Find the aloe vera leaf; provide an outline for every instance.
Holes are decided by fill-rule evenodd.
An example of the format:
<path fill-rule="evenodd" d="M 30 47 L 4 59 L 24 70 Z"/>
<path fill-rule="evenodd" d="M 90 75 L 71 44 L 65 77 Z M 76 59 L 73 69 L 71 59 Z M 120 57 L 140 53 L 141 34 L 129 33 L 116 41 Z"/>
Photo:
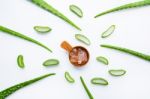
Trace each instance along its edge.
<path fill-rule="evenodd" d="M 108 85 L 108 81 L 106 79 L 98 77 L 93 78 L 91 79 L 91 83 L 97 85 Z"/>
<path fill-rule="evenodd" d="M 108 71 L 110 75 L 115 76 L 121 76 L 125 74 L 127 72 L 125 70 L 121 69 L 117 70 L 110 70 Z"/>
<path fill-rule="evenodd" d="M 55 75 L 55 73 L 49 73 L 51 74 L 47 74 L 33 79 L 20 83 L 6 89 L 1 91 L 0 94 L 0 99 L 4 99 L 12 94 L 20 89 L 22 89 L 22 88 L 32 84 L 47 77 L 50 76 Z"/>
<path fill-rule="evenodd" d="M 25 67 L 24 62 L 24 60 L 23 55 L 18 55 L 17 60 L 18 65 L 20 68 L 24 68 Z"/>
<path fill-rule="evenodd" d="M 78 26 L 69 19 L 63 14 L 49 4 L 43 0 L 31 0 L 32 2 L 38 5 L 40 5 L 38 6 L 44 9 L 58 17 L 62 19 L 74 27 L 79 30 L 81 30 Z"/>
<path fill-rule="evenodd" d="M 139 52 L 129 49 L 116 46 L 104 44 L 102 44 L 101 47 L 103 47 L 116 50 L 126 53 L 127 53 L 140 58 L 145 60 L 150 61 L 150 55 L 142 54 L 144 53 Z"/>
<path fill-rule="evenodd" d="M 81 34 L 75 34 L 75 38 L 83 43 L 87 45 L 90 45 L 91 43 L 89 39 L 85 36 Z"/>
<path fill-rule="evenodd" d="M 10 29 L 3 26 L 0 26 L 0 31 L 3 31 L 4 33 L 12 35 L 20 38 L 31 42 L 36 44 L 42 47 L 51 52 L 52 52 L 51 49 L 46 46 L 38 41 L 32 38 L 20 33 Z"/>
<path fill-rule="evenodd" d="M 43 66 L 47 66 L 45 67 L 49 66 L 52 66 L 60 64 L 58 63 L 60 62 L 56 59 L 50 59 L 46 60 L 43 64 Z"/>
<path fill-rule="evenodd" d="M 51 31 L 52 29 L 50 27 L 46 26 L 34 26 L 34 30 L 40 33 L 47 33 Z"/>
<path fill-rule="evenodd" d="M 70 10 L 71 11 L 79 17 L 83 17 L 83 12 L 82 11 L 78 6 L 74 5 L 71 5 L 69 6 Z"/>
<path fill-rule="evenodd" d="M 132 8 L 145 6 L 150 5 L 150 0 L 145 0 L 141 1 L 130 3 L 120 6 L 113 8 L 109 10 L 108 10 L 96 15 L 95 18 L 96 18 L 103 15 L 114 12 L 121 10 L 128 9 Z"/>
<path fill-rule="evenodd" d="M 87 86 L 86 83 L 85 83 L 83 78 L 81 77 L 83 76 L 80 76 L 80 80 L 85 90 L 89 97 L 89 99 L 94 99 L 93 95 L 92 95 Z"/>
<path fill-rule="evenodd" d="M 96 56 L 96 60 L 103 63 L 103 64 L 108 65 L 109 64 L 108 59 L 102 56 L 98 56 L 97 58 Z"/>
<path fill-rule="evenodd" d="M 106 31 L 101 34 L 101 37 L 104 38 L 108 37 L 113 33 L 115 29 L 115 25 L 111 25 Z"/>
<path fill-rule="evenodd" d="M 71 76 L 69 72 L 65 72 L 65 76 L 66 80 L 70 83 L 74 83 L 75 81 L 73 77 Z"/>

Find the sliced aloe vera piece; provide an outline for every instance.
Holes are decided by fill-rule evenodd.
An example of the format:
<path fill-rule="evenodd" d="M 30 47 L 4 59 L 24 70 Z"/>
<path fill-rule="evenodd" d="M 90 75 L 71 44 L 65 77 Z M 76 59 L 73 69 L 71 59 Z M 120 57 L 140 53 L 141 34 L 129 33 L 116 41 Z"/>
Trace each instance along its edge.
<path fill-rule="evenodd" d="M 18 55 L 17 60 L 18 65 L 20 68 L 24 68 L 25 67 L 24 62 L 24 60 L 23 55 Z"/>
<path fill-rule="evenodd" d="M 50 59 L 46 60 L 43 64 L 43 66 L 47 66 L 45 67 L 49 66 L 52 66 L 60 64 L 58 63 L 60 62 L 56 59 Z"/>
<path fill-rule="evenodd" d="M 108 71 L 110 75 L 115 76 L 121 76 L 127 73 L 126 72 L 126 71 L 122 69 L 117 69 L 119 70 L 110 70 Z"/>
<path fill-rule="evenodd" d="M 34 26 L 34 30 L 40 33 L 47 33 L 51 31 L 52 29 L 50 27 L 46 26 Z"/>
<path fill-rule="evenodd" d="M 103 78 L 98 77 L 94 77 L 96 78 L 91 79 L 91 83 L 97 85 L 108 85 L 108 81 Z"/>
<path fill-rule="evenodd" d="M 75 14 L 80 17 L 83 17 L 83 12 L 82 11 L 78 6 L 74 5 L 70 5 L 69 7 L 71 11 Z"/>
<path fill-rule="evenodd" d="M 91 43 L 89 39 L 85 36 L 81 34 L 75 34 L 75 38 L 80 41 L 87 45 L 90 45 Z"/>
<path fill-rule="evenodd" d="M 108 37 L 113 33 L 115 29 L 115 25 L 111 25 L 106 31 L 101 34 L 101 37 L 104 38 Z"/>
<path fill-rule="evenodd" d="M 66 80 L 70 83 L 74 83 L 75 81 L 72 76 L 71 76 L 69 72 L 65 72 L 65 76 Z"/>
<path fill-rule="evenodd" d="M 97 58 L 96 56 L 96 60 L 106 65 L 110 64 L 109 63 L 108 59 L 102 56 L 98 56 Z"/>

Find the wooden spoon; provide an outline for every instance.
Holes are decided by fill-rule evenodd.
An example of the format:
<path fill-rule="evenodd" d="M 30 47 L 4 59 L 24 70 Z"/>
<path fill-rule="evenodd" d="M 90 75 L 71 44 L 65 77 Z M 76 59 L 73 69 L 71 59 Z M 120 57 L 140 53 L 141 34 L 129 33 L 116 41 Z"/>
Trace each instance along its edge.
<path fill-rule="evenodd" d="M 61 44 L 61 47 L 67 51 L 68 51 L 69 55 L 69 59 L 71 63 L 75 66 L 81 67 L 82 66 L 86 64 L 89 60 L 89 53 L 86 48 L 82 47 L 83 46 L 78 46 L 72 47 L 67 41 L 63 41 Z"/>

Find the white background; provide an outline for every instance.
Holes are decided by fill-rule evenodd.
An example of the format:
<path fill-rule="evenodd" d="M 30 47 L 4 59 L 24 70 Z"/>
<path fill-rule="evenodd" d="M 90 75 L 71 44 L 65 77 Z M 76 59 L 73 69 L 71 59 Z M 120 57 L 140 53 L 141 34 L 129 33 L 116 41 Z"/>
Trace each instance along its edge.
<path fill-rule="evenodd" d="M 0 7 L 0 24 L 27 35 L 43 43 L 52 49 L 54 53 L 51 53 L 41 47 L 34 44 L 12 36 L 0 32 L 0 90 L 4 89 L 15 84 L 37 77 L 44 74 L 54 72 L 58 75 L 51 77 L 49 77 L 43 80 L 32 85 L 22 89 L 11 95 L 8 99 L 71 99 L 88 99 L 88 97 L 80 82 L 79 77 L 82 75 L 86 82 L 88 87 L 95 98 L 96 99 L 150 99 L 150 63 L 146 61 L 140 59 L 133 56 L 112 50 L 106 49 L 99 46 L 101 44 L 111 44 L 133 49 L 150 55 L 150 44 L 149 46 L 150 38 L 150 6 L 134 9 L 126 10 L 114 13 L 108 14 L 104 16 L 94 19 L 93 17 L 100 12 L 104 11 L 110 8 L 115 7 L 127 3 L 137 1 L 135 0 L 86 0 L 45 0 L 52 5 L 72 20 L 83 29 L 79 31 L 69 25 L 65 22 L 37 6 L 26 0 L 1 0 Z M 76 68 L 69 63 L 67 53 L 60 47 L 60 43 L 64 40 L 66 40 L 74 46 L 81 45 L 85 47 L 89 50 L 91 57 L 88 64 L 82 68 Z M 103 77 L 109 81 L 109 86 L 96 86 L 91 84 L 89 80 L 93 77 Z M 36 25 L 45 25 L 50 27 L 54 30 L 47 34 L 40 34 L 34 31 L 32 27 Z M 74 4 L 78 6 L 82 9 L 84 13 L 84 17 L 80 19 L 70 11 L 68 7 L 70 4 Z M 87 36 L 91 41 L 91 45 L 87 46 L 81 43 L 74 38 L 75 33 L 81 33 Z M 108 74 L 108 69 L 121 69 L 119 68 L 127 70 L 127 74 L 121 77 L 113 77 Z M 104 39 L 100 38 L 101 33 L 107 29 L 112 24 L 116 24 L 116 29 L 114 33 L 108 38 Z M 60 64 L 55 67 L 47 67 L 42 66 L 43 61 L 50 58 L 56 58 L 60 60 Z M 20 69 L 17 65 L 16 59 L 19 54 L 22 54 L 24 57 L 25 65 L 26 65 L 25 69 Z M 110 63 L 108 67 L 96 61 L 95 58 L 100 55 L 108 58 Z M 74 84 L 70 84 L 65 80 L 64 75 L 64 71 L 69 71 L 76 81 Z"/>

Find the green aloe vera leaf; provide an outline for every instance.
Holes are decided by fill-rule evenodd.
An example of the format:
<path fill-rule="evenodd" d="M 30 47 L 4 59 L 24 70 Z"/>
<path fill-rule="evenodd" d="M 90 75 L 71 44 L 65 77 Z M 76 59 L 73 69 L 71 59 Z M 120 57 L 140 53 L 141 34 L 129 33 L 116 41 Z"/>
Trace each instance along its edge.
<path fill-rule="evenodd" d="M 3 26 L 0 26 L 0 31 L 2 31 L 7 34 L 12 35 L 16 37 L 18 37 L 27 41 L 31 42 L 40 46 L 51 52 L 52 52 L 51 49 L 46 46 L 38 41 L 32 38 L 20 33 L 10 29 Z"/>
<path fill-rule="evenodd" d="M 89 99 L 94 99 L 94 98 L 87 86 L 83 78 L 81 77 L 83 76 L 80 76 L 80 80 L 86 92 L 89 97 Z"/>
<path fill-rule="evenodd" d="M 20 89 L 21 89 L 36 82 L 45 78 L 49 76 L 55 75 L 55 73 L 49 73 L 51 74 L 47 74 L 33 79 L 20 83 L 10 87 L 4 90 L 0 91 L 0 99 L 5 99 L 6 98 Z"/>
<path fill-rule="evenodd" d="M 96 15 L 95 18 L 96 18 L 103 15 L 114 12 L 126 9 L 129 9 L 139 7 L 150 5 L 150 0 L 141 0 L 143 1 L 139 1 L 131 3 L 130 3 L 116 7 L 103 12 Z"/>
<path fill-rule="evenodd" d="M 139 52 L 129 49 L 121 47 L 110 45 L 106 44 L 102 44 L 101 47 L 112 49 L 117 50 L 122 52 L 127 53 L 140 58 L 145 60 L 150 61 L 150 55 L 142 54 L 144 53 Z"/>

